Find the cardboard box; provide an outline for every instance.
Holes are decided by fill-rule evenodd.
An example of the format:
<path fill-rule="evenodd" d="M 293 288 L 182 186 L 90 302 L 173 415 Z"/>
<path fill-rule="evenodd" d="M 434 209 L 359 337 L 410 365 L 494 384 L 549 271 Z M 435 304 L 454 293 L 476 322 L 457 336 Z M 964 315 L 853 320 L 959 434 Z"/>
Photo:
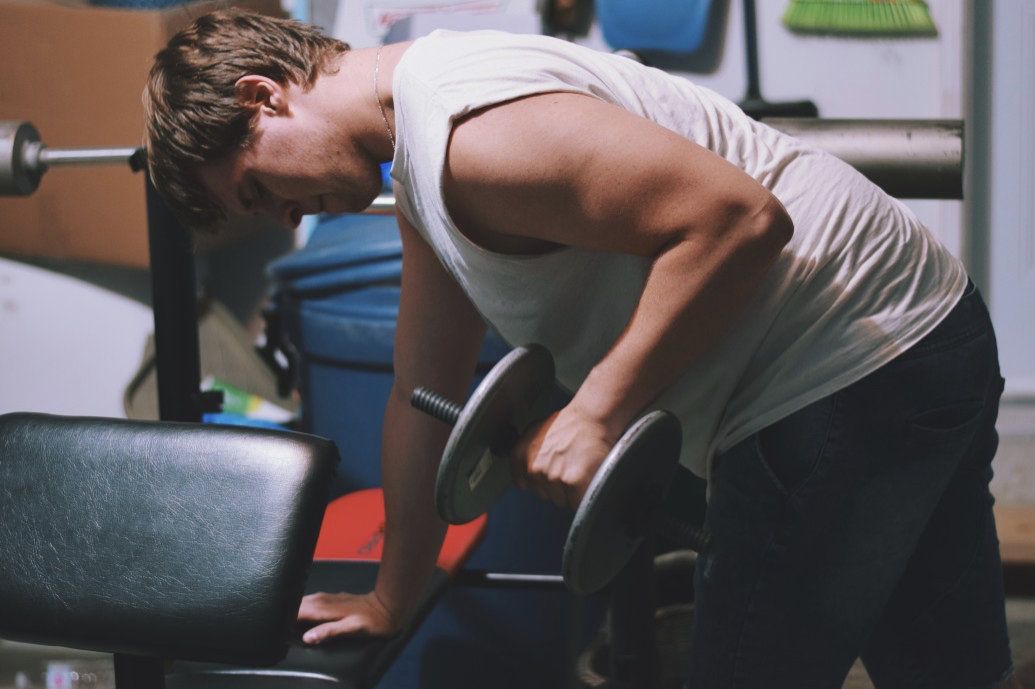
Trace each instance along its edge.
<path fill-rule="evenodd" d="M 39 0 L 0 0 L 0 120 L 29 121 L 37 128 L 45 145 L 51 148 L 138 146 L 143 136 L 143 109 L 140 97 L 154 54 L 164 46 L 169 37 L 197 16 L 230 4 L 272 14 L 281 14 L 279 0 L 240 0 L 236 2 L 198 2 L 162 10 L 114 9 Z M 0 197 L 0 253 L 81 260 L 137 267 L 148 266 L 147 226 L 143 176 L 126 166 L 63 167 L 46 172 L 38 190 L 30 197 Z"/>

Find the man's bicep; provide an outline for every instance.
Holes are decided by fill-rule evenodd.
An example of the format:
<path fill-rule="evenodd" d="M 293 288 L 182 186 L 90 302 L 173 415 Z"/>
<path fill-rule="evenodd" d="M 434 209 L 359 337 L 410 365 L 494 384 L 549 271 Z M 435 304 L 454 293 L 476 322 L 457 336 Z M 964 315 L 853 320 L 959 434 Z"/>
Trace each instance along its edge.
<path fill-rule="evenodd" d="M 653 256 L 674 241 L 726 225 L 732 216 L 751 213 L 769 204 L 771 195 L 756 180 L 718 155 L 657 124 L 618 107 L 584 95 L 568 93 L 548 93 L 498 105 L 463 120 L 453 129 L 444 181 L 451 213 L 475 219 L 484 229 L 568 245 Z"/>
<path fill-rule="evenodd" d="M 403 215 L 397 214 L 403 246 L 402 286 L 394 352 L 396 385 L 408 391 L 419 386 L 433 388 L 445 395 L 463 399 L 474 371 L 486 327 L 480 315 L 458 284 L 442 265 L 426 241 Z"/>

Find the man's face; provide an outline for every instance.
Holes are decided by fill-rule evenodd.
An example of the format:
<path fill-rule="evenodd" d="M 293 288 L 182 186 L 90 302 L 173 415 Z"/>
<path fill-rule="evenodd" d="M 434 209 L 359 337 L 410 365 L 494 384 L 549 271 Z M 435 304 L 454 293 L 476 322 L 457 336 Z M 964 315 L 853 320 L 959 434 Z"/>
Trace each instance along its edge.
<path fill-rule="evenodd" d="M 287 227 L 296 227 L 304 214 L 360 212 L 370 205 L 382 188 L 378 163 L 355 143 L 346 132 L 336 129 L 306 109 L 304 99 L 298 99 L 290 109 L 262 108 L 256 115 L 251 143 L 245 148 L 216 163 L 202 167 L 199 172 L 203 182 L 222 204 L 229 214 L 260 214 L 270 216 Z"/>

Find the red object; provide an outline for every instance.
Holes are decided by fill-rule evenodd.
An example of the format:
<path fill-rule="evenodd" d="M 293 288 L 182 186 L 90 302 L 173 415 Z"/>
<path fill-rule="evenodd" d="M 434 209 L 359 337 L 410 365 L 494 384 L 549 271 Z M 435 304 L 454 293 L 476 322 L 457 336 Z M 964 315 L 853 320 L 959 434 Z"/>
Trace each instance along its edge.
<path fill-rule="evenodd" d="M 380 561 L 382 554 L 385 524 L 385 516 L 383 492 L 379 487 L 354 492 L 333 500 L 326 509 L 314 556 L 314 560 L 347 560 Z M 488 515 L 483 515 L 473 521 L 463 525 L 450 525 L 436 564 L 451 577 L 470 555 L 485 533 Z"/>

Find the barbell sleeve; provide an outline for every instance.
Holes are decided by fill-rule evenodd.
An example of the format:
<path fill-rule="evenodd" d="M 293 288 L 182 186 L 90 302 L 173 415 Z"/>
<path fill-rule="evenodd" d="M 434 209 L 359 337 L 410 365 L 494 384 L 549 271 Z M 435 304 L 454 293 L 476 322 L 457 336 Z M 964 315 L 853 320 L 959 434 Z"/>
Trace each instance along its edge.
<path fill-rule="evenodd" d="M 81 148 L 53 149 L 42 147 L 39 153 L 39 163 L 46 167 L 81 165 L 128 164 L 131 159 L 138 149 L 129 147 L 123 148 Z"/>

